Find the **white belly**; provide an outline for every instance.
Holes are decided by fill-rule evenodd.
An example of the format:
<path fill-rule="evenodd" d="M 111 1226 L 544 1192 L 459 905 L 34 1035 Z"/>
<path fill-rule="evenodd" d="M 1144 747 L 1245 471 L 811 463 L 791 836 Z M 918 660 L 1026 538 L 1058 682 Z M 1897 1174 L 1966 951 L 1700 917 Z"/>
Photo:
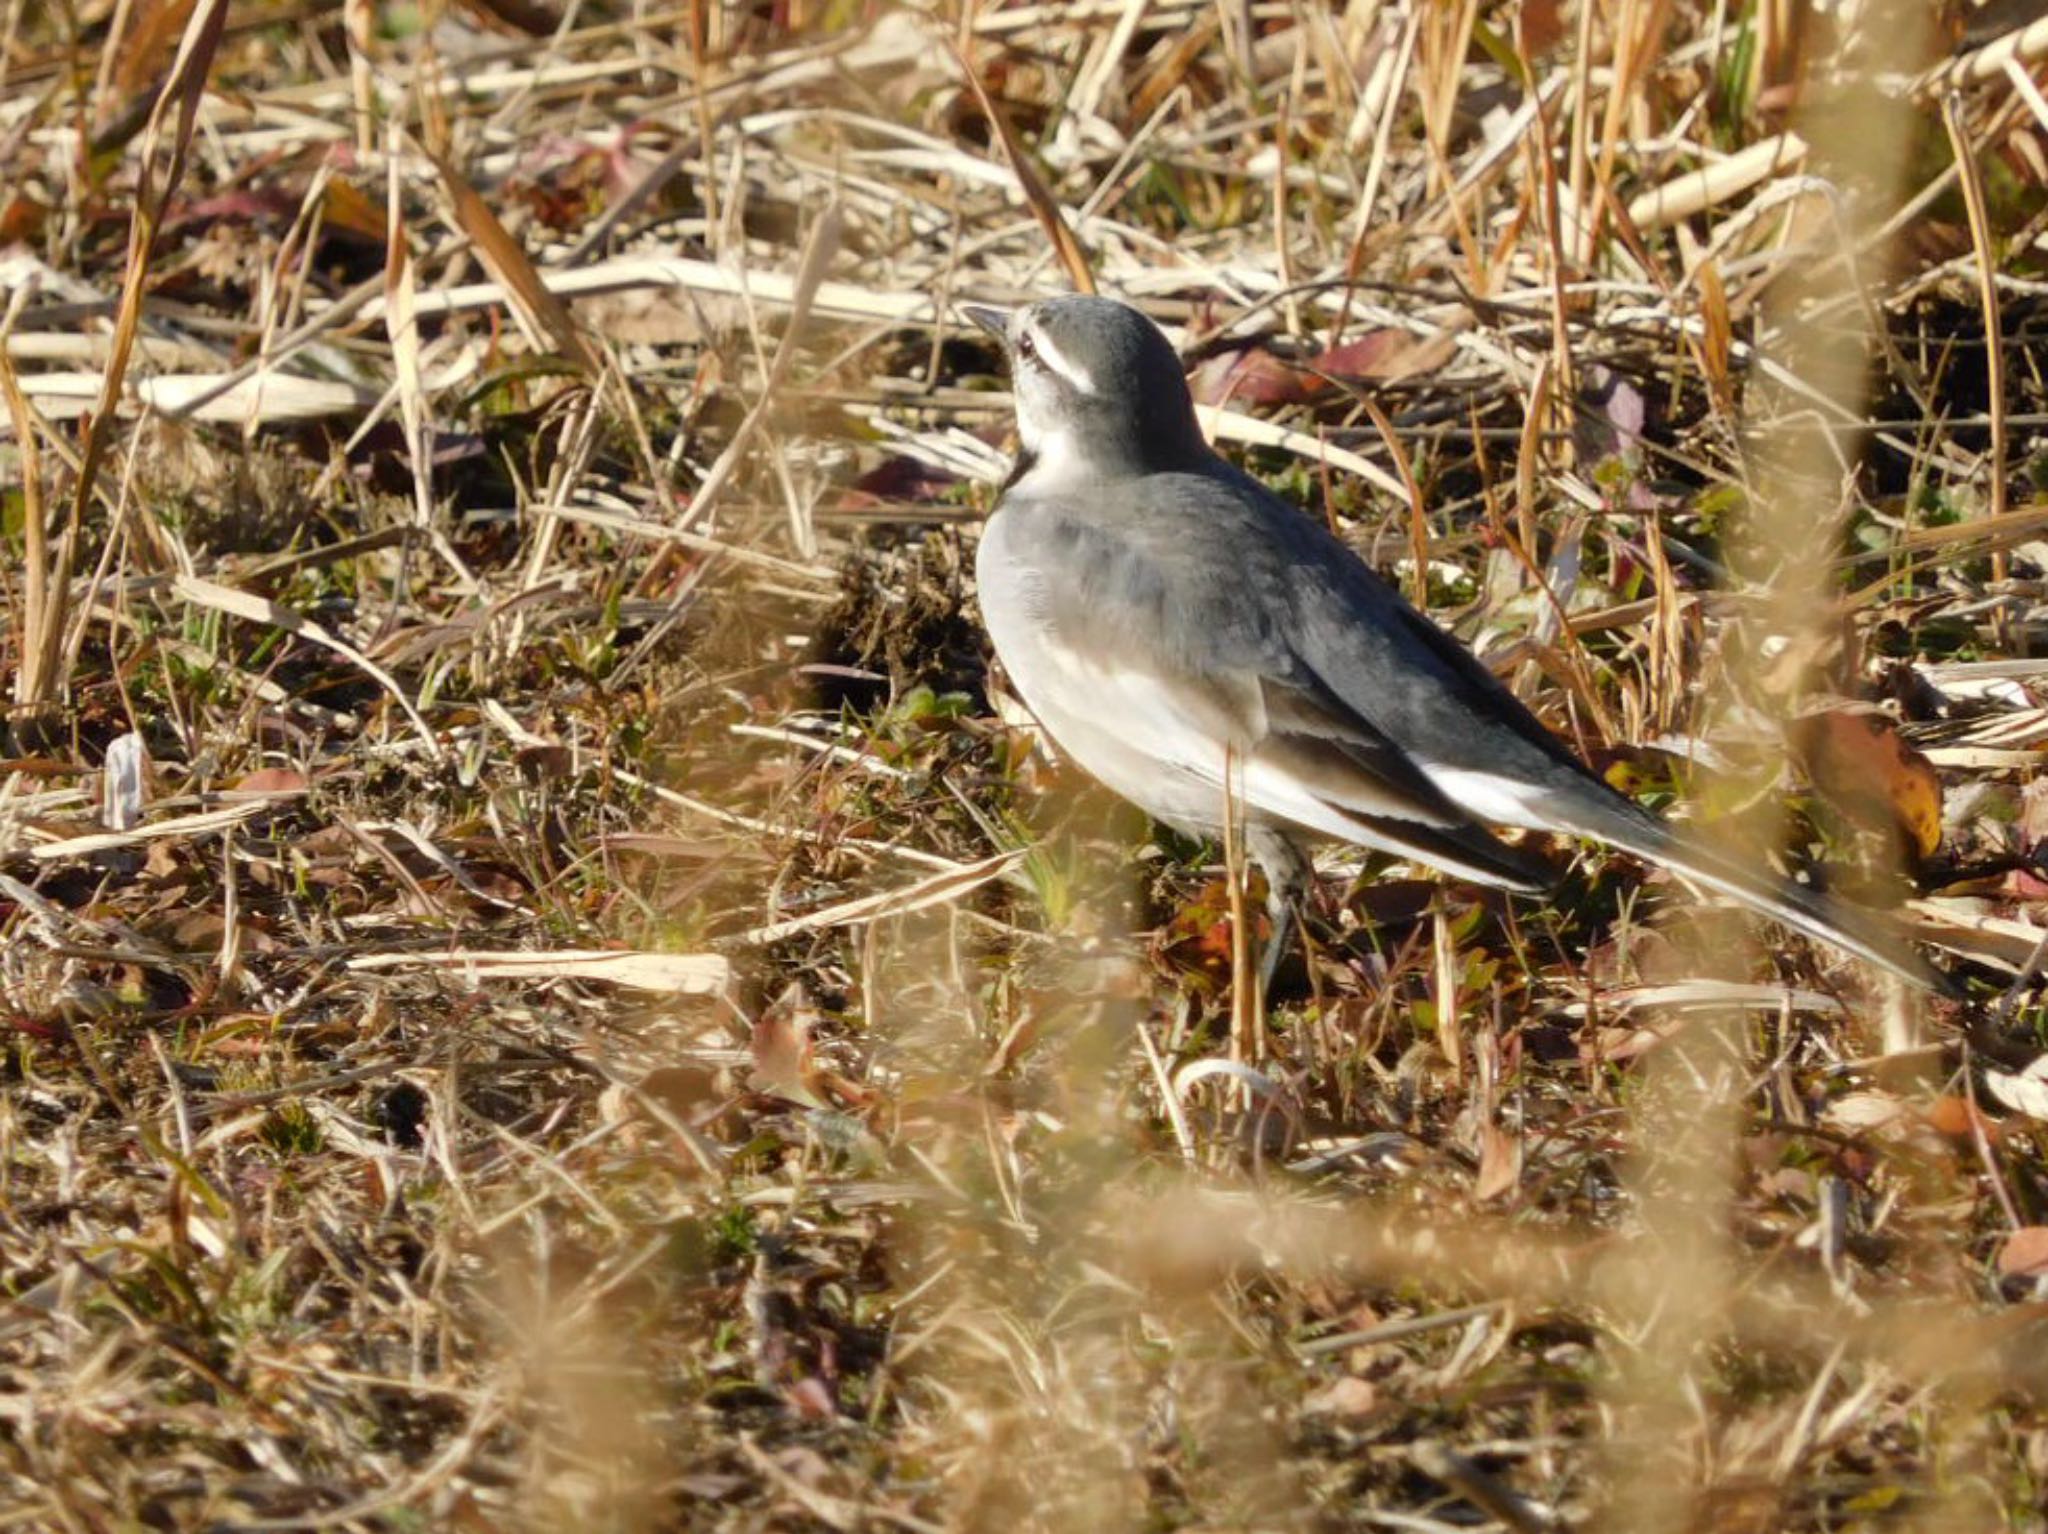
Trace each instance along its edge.
<path fill-rule="evenodd" d="M 984 621 L 1014 689 L 1060 750 L 1096 779 L 1155 818 L 1195 834 L 1215 834 L 1223 824 L 1222 788 L 1225 752 L 1221 736 L 1194 728 L 1148 675 L 1116 666 L 1114 657 L 1080 655 L 1049 628 L 1035 590 L 1036 572 L 1009 558 L 1003 542 L 1004 518 L 997 516 L 986 529 L 977 560 L 977 580 Z"/>

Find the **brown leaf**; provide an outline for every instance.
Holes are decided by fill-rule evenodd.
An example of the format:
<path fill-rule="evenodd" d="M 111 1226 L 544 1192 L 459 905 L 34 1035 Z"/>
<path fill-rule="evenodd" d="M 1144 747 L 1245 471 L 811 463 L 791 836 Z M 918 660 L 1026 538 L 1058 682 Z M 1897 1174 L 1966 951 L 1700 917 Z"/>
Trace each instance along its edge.
<path fill-rule="evenodd" d="M 1997 1259 L 1997 1269 L 2001 1277 L 2034 1277 L 2048 1274 L 2048 1226 L 2026 1226 L 2012 1232 L 2001 1247 Z"/>
<path fill-rule="evenodd" d="M 1709 259 L 1701 263 L 1697 272 L 1702 330 L 1701 352 L 1703 365 L 1717 398 L 1726 398 L 1729 385 L 1728 373 L 1733 340 L 1730 306 L 1716 261 Z"/>
<path fill-rule="evenodd" d="M 132 12 L 132 19 L 115 52 L 110 82 L 112 88 L 106 92 L 98 118 L 103 126 L 122 103 L 133 102 L 147 93 L 191 16 L 194 0 L 161 0 L 161 4 L 144 2 Z"/>
<path fill-rule="evenodd" d="M 328 179 L 322 194 L 322 222 L 328 229 L 342 231 L 370 244 L 384 246 L 387 235 L 386 220 L 383 208 L 352 183 L 338 174 Z"/>
<path fill-rule="evenodd" d="M 1189 902 L 1179 908 L 1162 929 L 1158 943 L 1160 959 L 1175 969 L 1196 976 L 1218 988 L 1228 983 L 1233 973 L 1231 907 L 1228 878 L 1210 878 Z M 1259 925 L 1260 905 L 1249 901 L 1247 914 L 1254 920 L 1254 954 L 1265 936 Z"/>
<path fill-rule="evenodd" d="M 1457 343 L 1449 331 L 1425 337 L 1400 328 L 1381 328 L 1332 347 L 1317 355 L 1308 365 L 1316 372 L 1338 379 L 1361 381 L 1396 382 L 1438 369 L 1452 357 Z"/>
<path fill-rule="evenodd" d="M 282 768 L 262 768 L 244 775 L 231 786 L 233 791 L 255 793 L 291 793 L 304 791 L 310 787 L 310 781 L 306 775 L 294 769 Z"/>
<path fill-rule="evenodd" d="M 1566 25 L 1562 12 L 1561 0 L 1523 0 L 1519 13 L 1522 44 L 1530 59 L 1538 58 L 1558 43 L 1565 35 Z"/>
<path fill-rule="evenodd" d="M 765 1091 L 809 1106 L 825 1106 L 810 1084 L 816 1075 L 810 1039 L 815 1012 L 801 984 L 793 983 L 754 1023 L 750 1042 L 756 1086 Z"/>
<path fill-rule="evenodd" d="M 170 922 L 164 933 L 175 947 L 190 953 L 220 949 L 228 939 L 229 928 L 223 914 L 213 911 L 189 911 Z M 276 953 L 280 946 L 276 939 L 245 922 L 239 922 L 234 929 L 234 943 L 243 950 L 264 954 Z M 163 930 L 152 926 L 151 932 Z"/>
<path fill-rule="evenodd" d="M 486 21 L 502 22 L 505 29 L 536 37 L 550 36 L 561 24 L 561 17 L 551 9 L 532 0 L 466 0 L 465 8 Z"/>
<path fill-rule="evenodd" d="M 15 193 L 0 200 L 0 247 L 31 241 L 37 237 L 50 210 L 43 204 L 27 194 Z"/>
<path fill-rule="evenodd" d="M 477 253 L 534 333 L 561 355 L 594 374 L 598 369 L 597 360 L 586 344 L 566 304 L 546 286 L 523 247 L 508 232 L 487 203 L 448 159 L 436 156 L 434 164 L 451 199 L 459 223 L 475 245 Z"/>
<path fill-rule="evenodd" d="M 1480 1162 L 1473 1189 L 1474 1199 L 1484 1202 L 1509 1192 L 1518 1184 L 1522 1167 L 1522 1147 L 1520 1137 L 1504 1131 L 1492 1122 L 1480 1126 Z"/>
<path fill-rule="evenodd" d="M 1031 210 L 1052 243 L 1072 286 L 1078 293 L 1092 294 L 1098 291 L 1086 256 L 1053 197 L 1010 123 L 969 61 L 956 50 L 954 58 L 994 131 Z"/>
<path fill-rule="evenodd" d="M 1813 784 L 1837 807 L 1854 818 L 1896 828 L 1908 853 L 1922 860 L 1939 848 L 1942 826 L 1942 787 L 1937 772 L 1925 756 L 1904 742 L 1888 719 L 1878 714 L 1837 709 L 1810 715 L 1796 722 L 1792 741 Z"/>
<path fill-rule="evenodd" d="M 1220 406 L 1230 404 L 1265 406 L 1300 403 L 1329 388 L 1326 382 L 1294 367 L 1264 349 L 1249 347 L 1216 354 L 1201 361 L 1189 375 L 1190 389 L 1197 403 Z"/>
<path fill-rule="evenodd" d="M 1203 7 L 1169 46 L 1154 50 L 1147 60 L 1148 69 L 1130 93 L 1129 121 L 1141 122 L 1149 118 L 1158 107 L 1194 70 L 1213 42 L 1221 24 L 1214 7 Z"/>
<path fill-rule="evenodd" d="M 1988 1144 L 1997 1145 L 2001 1135 L 2000 1126 L 1977 1109 L 1964 1097 L 1954 1094 L 1944 1094 L 1937 1097 L 1926 1111 L 1927 1122 L 1937 1133 L 1952 1139 L 1973 1139 L 1980 1131 Z"/>

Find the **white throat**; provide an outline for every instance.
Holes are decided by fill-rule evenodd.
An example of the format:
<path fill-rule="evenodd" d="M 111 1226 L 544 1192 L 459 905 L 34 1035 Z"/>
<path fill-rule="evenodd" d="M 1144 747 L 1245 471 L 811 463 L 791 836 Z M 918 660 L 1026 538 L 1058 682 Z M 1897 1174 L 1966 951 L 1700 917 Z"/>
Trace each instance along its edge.
<path fill-rule="evenodd" d="M 1075 437 L 1065 431 L 1036 429 L 1019 417 L 1019 438 L 1026 454 L 1031 460 L 1030 468 L 1011 485 L 1011 493 L 1039 494 L 1069 487 L 1086 479 L 1087 466 Z"/>

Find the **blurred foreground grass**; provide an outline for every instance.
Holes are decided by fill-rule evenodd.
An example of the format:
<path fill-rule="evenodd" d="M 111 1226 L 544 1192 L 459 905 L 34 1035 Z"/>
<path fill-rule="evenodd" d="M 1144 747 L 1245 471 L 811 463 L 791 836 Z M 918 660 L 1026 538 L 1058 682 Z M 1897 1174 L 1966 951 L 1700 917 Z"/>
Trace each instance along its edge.
<path fill-rule="evenodd" d="M 2026 15 L 1877 3 L 1116 3 L 999 7 L 241 4 L 140 0 L 0 10 L 0 484 L 13 707 L 1 777 L 0 1516 L 19 1529 L 2040 1529 L 2048 1461 L 2039 1283 L 2048 1266 L 2037 999 L 2043 616 L 2042 25 Z M 962 73 L 973 68 L 1100 282 L 1173 325 L 1225 446 L 1405 583 L 1620 784 L 1912 917 L 1980 999 L 1935 1010 L 1582 848 L 1552 902 L 1499 902 L 1386 865 L 1329 862 L 1310 960 L 1276 999 L 1257 1055 L 1233 1043 L 1221 854 L 1161 837 L 1042 755 L 985 665 L 966 570 L 1008 428 L 996 360 L 947 305 L 1054 292 L 1064 281 L 1040 214 Z"/>

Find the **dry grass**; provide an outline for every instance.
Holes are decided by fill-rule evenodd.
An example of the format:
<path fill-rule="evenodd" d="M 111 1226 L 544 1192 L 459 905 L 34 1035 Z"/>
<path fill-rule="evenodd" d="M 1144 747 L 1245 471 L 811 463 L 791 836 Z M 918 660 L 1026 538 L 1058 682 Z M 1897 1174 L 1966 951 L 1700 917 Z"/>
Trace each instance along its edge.
<path fill-rule="evenodd" d="M 1950 1530 L 2048 1528 L 2047 1189 L 2040 1087 L 2044 702 L 2048 383 L 2042 376 L 2048 29 L 1888 0 L 1444 0 L 939 7 L 296 4 L 0 4 L 0 479 L 13 709 L 0 781 L 0 1526 L 44 1530 L 1261 1529 Z M 1413 589 L 1619 782 L 1914 918 L 1974 987 L 1969 1006 L 1929 1005 L 1585 848 L 1551 903 L 1487 901 L 1397 868 L 1330 862 L 1313 954 L 1254 1032 L 1234 1025 L 1222 852 L 1166 840 L 1040 756 L 985 667 L 967 570 L 1008 424 L 995 360 L 949 306 L 1059 290 L 1063 260 L 1176 330 L 1220 441 Z"/>

